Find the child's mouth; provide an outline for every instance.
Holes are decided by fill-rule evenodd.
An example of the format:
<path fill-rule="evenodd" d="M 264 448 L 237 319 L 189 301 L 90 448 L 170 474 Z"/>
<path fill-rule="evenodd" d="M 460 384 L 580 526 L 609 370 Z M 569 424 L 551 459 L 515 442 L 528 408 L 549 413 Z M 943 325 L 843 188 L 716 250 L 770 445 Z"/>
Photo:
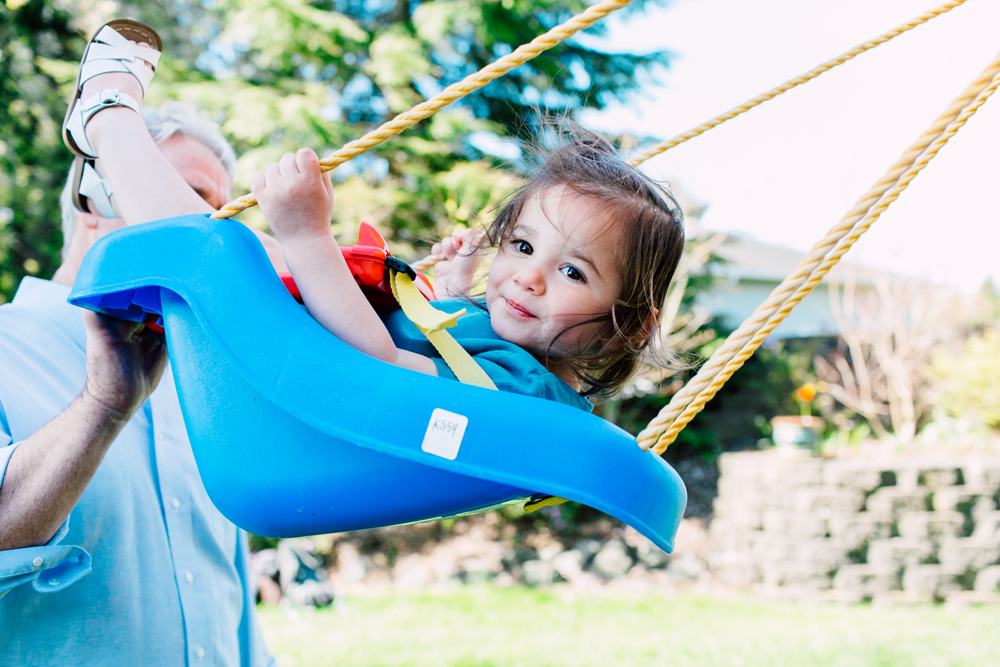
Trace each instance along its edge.
<path fill-rule="evenodd" d="M 505 298 L 504 299 L 507 309 L 512 315 L 521 319 L 535 319 L 534 315 L 515 302 Z"/>

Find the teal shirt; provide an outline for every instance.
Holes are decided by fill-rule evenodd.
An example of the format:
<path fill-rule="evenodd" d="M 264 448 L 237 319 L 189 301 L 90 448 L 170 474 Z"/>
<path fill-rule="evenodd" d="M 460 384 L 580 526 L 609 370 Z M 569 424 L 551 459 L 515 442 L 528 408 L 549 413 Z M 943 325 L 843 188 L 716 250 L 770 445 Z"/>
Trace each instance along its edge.
<path fill-rule="evenodd" d="M 467 312 L 449 332 L 475 360 L 493 381 L 499 390 L 528 395 L 559 402 L 591 412 L 593 405 L 557 376 L 550 372 L 531 354 L 517 345 L 503 340 L 494 332 L 488 312 L 463 300 L 451 299 L 433 302 L 437 309 L 450 313 L 466 308 Z M 457 379 L 434 347 L 400 309 L 383 316 L 383 320 L 397 347 L 434 359 L 440 377 Z"/>

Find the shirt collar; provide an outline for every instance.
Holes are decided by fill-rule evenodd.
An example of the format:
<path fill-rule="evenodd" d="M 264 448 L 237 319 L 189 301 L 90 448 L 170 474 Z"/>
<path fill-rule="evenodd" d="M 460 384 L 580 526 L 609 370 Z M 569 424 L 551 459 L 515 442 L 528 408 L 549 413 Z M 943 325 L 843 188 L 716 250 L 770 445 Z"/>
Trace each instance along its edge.
<path fill-rule="evenodd" d="M 71 291 L 71 286 L 31 277 L 25 277 L 19 286 L 12 303 L 14 305 L 28 307 L 38 311 L 74 338 L 81 341 L 86 339 L 86 332 L 82 318 L 82 310 L 68 303 L 67 299 Z"/>

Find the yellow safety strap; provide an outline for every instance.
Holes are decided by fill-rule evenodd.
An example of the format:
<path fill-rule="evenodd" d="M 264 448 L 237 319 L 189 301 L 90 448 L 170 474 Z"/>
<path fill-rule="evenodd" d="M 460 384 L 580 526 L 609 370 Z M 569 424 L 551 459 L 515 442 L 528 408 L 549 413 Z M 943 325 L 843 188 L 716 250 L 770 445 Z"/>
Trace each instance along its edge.
<path fill-rule="evenodd" d="M 524 513 L 531 513 L 548 506 L 554 506 L 567 502 L 569 500 L 549 495 L 535 495 L 528 499 L 523 508 Z"/>
<path fill-rule="evenodd" d="M 464 383 L 490 389 L 497 390 L 495 384 L 469 354 L 451 335 L 446 329 L 456 325 L 458 318 L 466 313 L 465 308 L 453 313 L 447 313 L 434 308 L 424 297 L 413 283 L 410 276 L 390 268 L 390 283 L 393 294 L 407 318 L 420 329 L 441 355 L 458 380 Z M 524 506 L 524 512 L 533 512 L 543 507 L 565 503 L 565 499 L 547 496 L 533 496 Z"/>
<path fill-rule="evenodd" d="M 407 274 L 390 269 L 390 282 L 393 294 L 404 313 L 424 334 L 436 349 L 460 382 L 490 389 L 497 390 L 495 384 L 469 354 L 445 329 L 456 325 L 458 318 L 466 313 L 465 309 L 452 313 L 445 313 L 433 307 L 424 297 Z"/>

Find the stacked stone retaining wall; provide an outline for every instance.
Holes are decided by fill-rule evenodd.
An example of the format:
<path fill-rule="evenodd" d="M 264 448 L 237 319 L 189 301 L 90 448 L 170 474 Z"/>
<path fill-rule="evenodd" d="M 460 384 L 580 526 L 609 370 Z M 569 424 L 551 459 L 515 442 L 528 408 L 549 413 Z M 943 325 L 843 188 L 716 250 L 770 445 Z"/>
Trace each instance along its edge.
<path fill-rule="evenodd" d="M 781 597 L 805 600 L 871 601 L 880 605 L 943 601 L 949 604 L 1000 603 L 1000 458 L 968 457 L 849 459 L 789 458 L 771 450 L 724 454 L 720 462 L 719 492 L 710 529 L 712 552 L 710 566 L 724 582 Z"/>

